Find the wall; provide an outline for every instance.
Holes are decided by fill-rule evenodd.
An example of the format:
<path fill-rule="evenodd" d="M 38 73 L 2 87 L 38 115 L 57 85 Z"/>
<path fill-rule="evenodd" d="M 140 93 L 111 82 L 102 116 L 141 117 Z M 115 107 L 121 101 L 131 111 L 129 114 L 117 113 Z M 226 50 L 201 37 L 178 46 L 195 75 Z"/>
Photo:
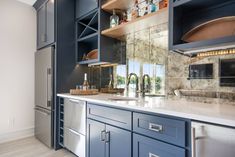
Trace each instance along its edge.
<path fill-rule="evenodd" d="M 15 0 L 1 0 L 0 3 L 0 73 L 0 143 L 11 140 L 33 135 L 34 125 L 34 57 L 34 53 L 36 49 L 36 14 L 34 9 L 30 6 Z"/>

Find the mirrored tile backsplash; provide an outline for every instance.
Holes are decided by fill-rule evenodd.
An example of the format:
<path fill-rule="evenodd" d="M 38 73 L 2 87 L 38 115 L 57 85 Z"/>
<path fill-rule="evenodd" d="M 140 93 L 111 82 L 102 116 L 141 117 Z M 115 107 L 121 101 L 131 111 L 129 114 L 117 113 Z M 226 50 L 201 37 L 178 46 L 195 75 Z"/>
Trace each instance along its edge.
<path fill-rule="evenodd" d="M 230 86 L 222 85 L 221 82 L 221 60 L 235 59 L 235 54 L 227 55 L 213 56 L 202 58 L 195 60 L 189 57 L 173 52 L 168 52 L 168 22 L 160 25 L 141 31 L 129 34 L 126 37 L 126 65 L 118 65 L 111 68 L 101 68 L 104 74 L 94 74 L 101 79 L 93 77 L 93 81 L 101 80 L 98 86 L 103 87 L 108 84 L 110 74 L 112 74 L 114 78 L 114 86 L 118 88 L 126 88 L 128 75 L 131 73 L 135 73 L 139 78 L 139 82 L 143 81 L 142 78 L 146 74 L 150 76 L 151 84 L 150 93 L 156 95 L 164 95 L 168 98 L 173 99 L 183 99 L 193 101 L 212 103 L 235 103 L 235 88 L 230 82 Z M 189 71 L 194 72 L 196 76 L 207 75 L 204 69 L 200 70 L 190 69 L 191 65 L 202 65 L 205 64 L 211 64 L 210 78 L 190 78 Z M 128 87 L 130 91 L 134 91 L 136 82 L 132 79 Z M 229 76 L 231 82 L 235 82 L 235 76 Z M 231 66 L 235 66 L 234 62 Z M 224 78 L 225 81 L 229 79 Z"/>

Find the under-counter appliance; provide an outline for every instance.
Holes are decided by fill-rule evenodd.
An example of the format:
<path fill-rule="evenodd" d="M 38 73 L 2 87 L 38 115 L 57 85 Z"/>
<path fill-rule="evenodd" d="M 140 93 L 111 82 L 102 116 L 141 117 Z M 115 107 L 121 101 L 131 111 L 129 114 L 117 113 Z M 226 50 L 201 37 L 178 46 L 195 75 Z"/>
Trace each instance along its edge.
<path fill-rule="evenodd" d="M 194 122 L 192 124 L 192 133 L 191 131 L 192 139 L 192 147 L 191 145 L 192 153 L 192 157 L 234 157 L 235 155 L 235 129 L 219 126 L 209 124 Z"/>
<path fill-rule="evenodd" d="M 54 47 L 50 47 L 37 51 L 35 54 L 35 137 L 41 141 L 43 143 L 49 147 L 53 147 L 53 114 L 52 110 L 53 98 L 53 61 Z"/>
<path fill-rule="evenodd" d="M 86 157 L 86 131 L 86 102 L 78 100 L 70 99 L 64 99 L 64 147 L 66 148 L 75 154 L 79 157 Z"/>

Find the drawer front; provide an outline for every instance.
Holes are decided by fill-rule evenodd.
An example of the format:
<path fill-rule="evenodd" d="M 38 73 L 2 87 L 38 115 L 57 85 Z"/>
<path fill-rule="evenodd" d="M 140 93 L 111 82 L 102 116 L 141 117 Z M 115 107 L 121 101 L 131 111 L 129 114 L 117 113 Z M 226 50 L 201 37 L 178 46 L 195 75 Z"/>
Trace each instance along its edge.
<path fill-rule="evenodd" d="M 85 135 L 86 133 L 86 103 L 83 101 L 76 100 L 70 99 L 65 99 L 64 102 L 64 126 L 73 130 L 81 134 Z"/>
<path fill-rule="evenodd" d="M 78 133 L 68 128 L 64 128 L 64 144 L 65 148 L 66 148 L 72 152 L 76 155 L 80 157 L 86 157 L 85 152 L 86 148 L 85 145 L 86 147 L 85 139 L 86 139 L 84 135 Z"/>
<path fill-rule="evenodd" d="M 126 129 L 131 130 L 132 122 L 132 113 L 128 111 L 106 107 L 96 105 L 88 104 L 87 111 L 87 117 L 93 119 L 109 124 L 113 125 Z"/>
<path fill-rule="evenodd" d="M 177 120 L 155 116 L 147 115 L 146 114 L 134 113 L 133 116 L 133 130 L 138 133 L 158 139 L 170 143 L 184 147 L 185 147 L 186 143 L 186 123 L 185 121 Z"/>
<path fill-rule="evenodd" d="M 136 157 L 185 157 L 186 155 L 186 150 L 182 148 L 168 144 L 155 140 L 139 135 L 135 134 L 133 136 L 133 156 Z"/>

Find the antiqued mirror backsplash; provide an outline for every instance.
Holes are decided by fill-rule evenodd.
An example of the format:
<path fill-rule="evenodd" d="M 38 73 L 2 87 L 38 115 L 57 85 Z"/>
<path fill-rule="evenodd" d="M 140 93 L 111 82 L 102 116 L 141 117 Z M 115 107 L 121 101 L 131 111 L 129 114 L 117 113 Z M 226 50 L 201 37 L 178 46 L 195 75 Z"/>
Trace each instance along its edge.
<path fill-rule="evenodd" d="M 100 86 L 104 86 L 108 84 L 109 80 L 109 75 L 112 74 L 114 81 L 114 87 L 119 88 L 124 88 L 130 92 L 136 92 L 136 80 L 133 76 L 130 80 L 130 84 L 127 86 L 127 82 L 129 74 L 136 74 L 138 77 L 138 83 L 141 85 L 143 76 L 148 75 L 150 78 L 151 85 L 147 94 L 158 96 L 164 96 L 169 99 L 183 99 L 191 101 L 214 103 L 235 103 L 235 88 L 232 83 L 231 86 L 224 86 L 221 84 L 221 80 L 228 80 L 233 83 L 235 82 L 235 77 L 233 72 L 231 76 L 226 76 L 226 73 L 222 78 L 223 69 L 221 69 L 221 61 L 226 60 L 235 60 L 235 54 L 202 57 L 196 59 L 177 53 L 168 51 L 168 22 L 160 25 L 141 31 L 129 34 L 126 37 L 126 65 L 118 65 L 111 68 L 100 68 L 105 70 L 99 70 L 101 71 L 105 71 L 105 75 L 99 73 L 100 79 Z M 203 69 L 200 75 L 212 75 L 208 78 L 190 78 L 190 71 L 196 73 L 195 76 L 199 76 L 198 71 L 190 69 L 191 65 L 205 65 L 210 64 L 212 71 L 208 74 L 204 74 Z M 234 62 L 231 66 L 235 66 Z M 144 79 L 145 83 L 148 80 Z"/>

